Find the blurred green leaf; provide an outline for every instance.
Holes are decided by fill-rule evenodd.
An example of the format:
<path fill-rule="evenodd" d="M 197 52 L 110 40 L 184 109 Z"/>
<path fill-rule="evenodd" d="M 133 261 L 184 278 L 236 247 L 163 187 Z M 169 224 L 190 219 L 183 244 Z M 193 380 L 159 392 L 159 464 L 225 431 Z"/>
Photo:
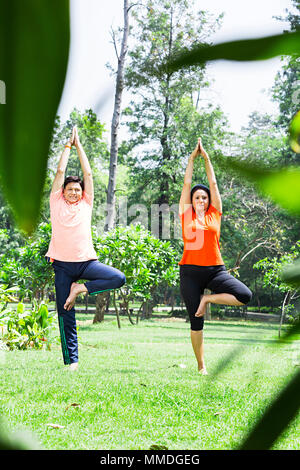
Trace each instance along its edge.
<path fill-rule="evenodd" d="M 18 226 L 28 233 L 32 232 L 38 219 L 41 198 L 46 172 L 48 152 L 54 121 L 61 96 L 67 67 L 69 44 L 69 0 L 53 0 L 49 2 L 34 0 L 21 1 L 17 0 L 0 0 L 0 48 L 0 78 L 6 85 L 6 104 L 0 105 L 0 165 L 1 181 L 5 196 L 13 211 Z"/>
<path fill-rule="evenodd" d="M 294 264 L 288 267 L 283 271 L 282 276 L 283 280 L 288 283 L 300 287 L 300 259 L 298 259 Z"/>
<path fill-rule="evenodd" d="M 300 153 L 300 111 L 298 111 L 290 124 L 290 130 L 289 128 L 290 136 L 290 144 L 293 151 L 297 153 Z"/>
<path fill-rule="evenodd" d="M 300 321 L 297 321 L 294 325 L 290 326 L 283 336 L 277 339 L 278 344 L 285 343 L 287 339 L 289 341 L 299 340 L 300 326 Z"/>
<path fill-rule="evenodd" d="M 184 67 L 188 67 L 192 65 L 199 65 L 205 62 L 223 59 L 223 60 L 244 61 L 263 60 L 282 55 L 289 55 L 293 54 L 300 55 L 300 31 L 287 33 L 259 38 L 231 41 L 217 44 L 210 46 L 199 44 L 188 51 L 184 51 L 169 61 L 167 67 L 174 71 Z"/>
<path fill-rule="evenodd" d="M 300 396 L 299 392 L 300 388 L 300 372 L 299 370 L 275 399 L 259 421 L 252 429 L 250 433 L 239 448 L 241 450 L 263 450 L 270 449 L 271 447 L 282 432 L 296 415 L 300 405 Z"/>
<path fill-rule="evenodd" d="M 9 430 L 8 426 L 6 422 L 2 416 L 0 416 L 0 451 L 7 450 L 7 451 L 14 450 L 40 450 L 40 446 L 35 436 L 27 431 L 22 430 L 13 432 Z"/>
<path fill-rule="evenodd" d="M 225 158 L 218 158 L 218 164 L 226 169 L 230 168 L 236 173 L 244 177 L 254 184 L 260 192 L 272 199 L 274 203 L 278 204 L 285 209 L 296 215 L 300 214 L 300 167 L 288 167 L 271 170 L 247 164 L 234 157 L 229 157 Z"/>

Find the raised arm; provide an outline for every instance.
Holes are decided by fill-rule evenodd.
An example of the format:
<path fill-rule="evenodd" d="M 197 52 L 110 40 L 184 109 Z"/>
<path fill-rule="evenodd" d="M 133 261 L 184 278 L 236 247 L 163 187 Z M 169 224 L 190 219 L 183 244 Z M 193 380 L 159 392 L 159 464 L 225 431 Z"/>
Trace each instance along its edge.
<path fill-rule="evenodd" d="M 213 167 L 209 157 L 202 145 L 201 139 L 199 139 L 198 142 L 200 153 L 202 156 L 204 160 L 205 164 L 205 168 L 209 184 L 210 193 L 211 199 L 211 204 L 220 212 L 222 212 L 222 202 L 217 183 Z"/>
<path fill-rule="evenodd" d="M 193 172 L 194 161 L 196 157 L 200 154 L 200 150 L 199 145 L 198 143 L 194 150 L 191 154 L 188 161 L 185 174 L 183 187 L 179 204 L 179 215 L 183 214 L 185 210 L 186 210 L 188 205 L 191 205 L 191 188 Z"/>
<path fill-rule="evenodd" d="M 84 191 L 89 195 L 93 197 L 94 193 L 93 186 L 93 180 L 91 167 L 89 163 L 88 159 L 85 153 L 79 138 L 78 132 L 76 127 L 75 126 L 74 146 L 75 144 L 76 148 L 80 162 L 83 174 L 84 186 Z"/>
<path fill-rule="evenodd" d="M 71 147 L 73 145 L 74 141 L 75 131 L 73 127 L 72 135 L 65 145 L 65 147 L 61 155 L 58 165 L 57 170 L 52 186 L 51 192 L 55 192 L 59 190 L 63 185 L 65 177 L 65 173 L 70 153 Z"/>

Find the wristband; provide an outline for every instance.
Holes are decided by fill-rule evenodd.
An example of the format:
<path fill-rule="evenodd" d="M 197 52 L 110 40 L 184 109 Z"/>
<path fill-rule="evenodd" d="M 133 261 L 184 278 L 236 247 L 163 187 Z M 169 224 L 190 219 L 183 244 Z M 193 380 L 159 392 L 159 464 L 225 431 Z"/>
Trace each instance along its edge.
<path fill-rule="evenodd" d="M 65 149 L 66 147 L 70 149 L 71 149 L 71 146 L 67 145 L 65 145 Z"/>

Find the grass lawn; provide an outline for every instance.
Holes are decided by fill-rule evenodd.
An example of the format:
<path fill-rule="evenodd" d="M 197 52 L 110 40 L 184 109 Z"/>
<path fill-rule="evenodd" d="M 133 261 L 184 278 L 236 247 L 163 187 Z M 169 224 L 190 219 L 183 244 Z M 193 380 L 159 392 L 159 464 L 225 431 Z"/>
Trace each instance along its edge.
<path fill-rule="evenodd" d="M 299 341 L 278 346 L 276 342 L 278 325 L 232 321 L 212 321 L 205 324 L 205 348 L 208 376 L 200 376 L 197 371 L 189 336 L 189 324 L 180 319 L 156 319 L 144 321 L 134 327 L 122 316 L 122 329 L 118 330 L 115 319 L 109 316 L 103 324 L 92 325 L 87 319 L 92 320 L 92 316 L 78 315 L 80 345 L 79 349 L 80 365 L 78 372 L 71 372 L 63 365 L 60 344 L 54 343 L 51 351 L 17 351 L 1 353 L 0 413 L 4 416 L 7 427 L 12 431 L 25 430 L 30 431 L 43 449 L 127 449 L 148 449 L 153 445 L 164 446 L 171 450 L 235 449 L 271 400 L 296 370 L 296 364 L 299 357 Z M 299 415 L 275 444 L 273 449 L 299 449 Z M 64 426 L 57 429 L 49 427 L 48 422 Z M 219 370 L 229 355 L 233 360 Z"/>

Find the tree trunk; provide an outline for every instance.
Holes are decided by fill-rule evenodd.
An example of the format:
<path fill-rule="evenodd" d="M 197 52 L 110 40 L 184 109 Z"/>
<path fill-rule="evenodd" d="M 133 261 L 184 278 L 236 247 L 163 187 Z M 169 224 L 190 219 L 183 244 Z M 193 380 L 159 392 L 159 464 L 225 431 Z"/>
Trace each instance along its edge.
<path fill-rule="evenodd" d="M 171 305 L 171 309 L 168 313 L 168 315 L 171 317 L 172 316 L 174 312 L 175 300 L 174 292 L 172 292 L 169 299 L 169 304 Z"/>
<path fill-rule="evenodd" d="M 143 302 L 142 302 L 139 309 L 137 313 L 136 320 L 136 324 L 140 323 L 139 322 L 140 314 L 142 310 L 143 304 Z"/>
<path fill-rule="evenodd" d="M 119 313 L 116 301 L 115 290 L 113 292 L 113 302 L 114 306 L 117 319 L 118 328 L 121 329 L 121 326 Z"/>
<path fill-rule="evenodd" d="M 152 318 L 151 317 L 153 312 L 154 306 L 157 304 L 151 299 L 147 299 L 143 304 L 142 313 L 142 317 L 146 319 Z"/>
<path fill-rule="evenodd" d="M 114 109 L 111 128 L 111 139 L 110 158 L 109 177 L 107 193 L 107 211 L 108 211 L 105 229 L 106 231 L 113 228 L 115 219 L 115 198 L 116 176 L 117 168 L 118 146 L 118 133 L 120 117 L 122 94 L 124 86 L 124 68 L 127 51 L 127 46 L 129 30 L 129 23 L 128 19 L 129 15 L 128 0 L 124 0 L 124 22 L 123 35 L 121 47 L 121 52 L 118 58 L 118 65 L 115 96 Z"/>
<path fill-rule="evenodd" d="M 286 307 L 289 303 L 291 295 L 291 291 L 288 291 L 286 295 L 285 296 L 282 306 L 281 313 L 280 321 L 278 333 L 278 337 L 280 338 L 282 325 L 284 320 L 285 309 Z"/>
<path fill-rule="evenodd" d="M 107 294 L 106 304 L 105 311 L 107 313 L 109 312 L 109 308 L 110 302 L 111 291 L 108 291 Z"/>
<path fill-rule="evenodd" d="M 97 294 L 96 299 L 96 312 L 93 321 L 93 323 L 103 322 L 104 320 L 104 315 L 106 306 L 107 298 L 107 294 L 108 293 L 105 292 Z"/>
<path fill-rule="evenodd" d="M 170 86 L 171 75 L 168 75 L 166 79 L 166 93 L 163 112 L 163 126 L 162 133 L 160 138 L 160 142 L 162 150 L 162 166 L 167 165 L 171 158 L 171 151 L 169 146 L 168 135 L 170 116 L 171 97 Z M 164 204 L 169 205 L 169 175 L 163 171 L 161 175 L 160 188 L 159 190 L 158 205 L 161 206 Z M 169 54 L 171 57 L 171 53 L 173 41 L 173 11 L 171 7 L 170 16 L 169 46 Z M 162 215 L 159 218 L 159 238 L 162 238 L 163 233 Z"/>
<path fill-rule="evenodd" d="M 87 291 L 85 298 L 85 305 L 86 309 L 85 307 L 85 312 L 87 315 L 88 311 L 88 295 L 89 295 Z"/>

